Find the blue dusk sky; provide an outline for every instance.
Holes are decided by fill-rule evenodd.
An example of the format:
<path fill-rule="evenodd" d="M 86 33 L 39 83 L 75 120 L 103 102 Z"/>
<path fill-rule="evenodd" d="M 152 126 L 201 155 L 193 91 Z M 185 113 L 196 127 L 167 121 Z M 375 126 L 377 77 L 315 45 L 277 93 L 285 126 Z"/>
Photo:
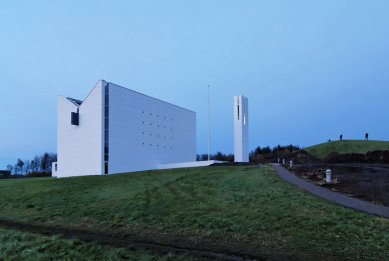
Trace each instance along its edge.
<path fill-rule="evenodd" d="M 8 0 L 0 2 L 0 67 L 1 85 L 0 106 L 0 169 L 19 158 L 30 159 L 36 154 L 56 151 L 56 98 L 59 94 L 83 100 L 98 80 L 103 79 L 197 112 L 197 153 L 207 153 L 207 84 L 211 85 L 212 152 L 233 153 L 233 96 L 241 94 L 249 98 L 250 149 L 260 146 L 271 146 L 293 144 L 304 147 L 338 138 L 342 132 L 345 139 L 361 139 L 367 131 L 372 139 L 389 140 L 389 0 L 330 0 L 322 1 L 302 0 L 236 1 L 223 0 L 95 1 Z"/>

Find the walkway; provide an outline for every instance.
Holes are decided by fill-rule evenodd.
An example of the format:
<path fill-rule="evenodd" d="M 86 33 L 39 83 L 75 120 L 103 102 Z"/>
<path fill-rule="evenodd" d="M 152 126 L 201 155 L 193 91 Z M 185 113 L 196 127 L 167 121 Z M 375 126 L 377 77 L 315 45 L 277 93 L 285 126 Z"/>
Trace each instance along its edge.
<path fill-rule="evenodd" d="M 284 168 L 279 164 L 272 164 L 275 169 L 280 177 L 284 180 L 288 182 L 301 188 L 302 189 L 320 197 L 346 207 L 358 210 L 382 217 L 389 218 L 389 207 L 374 204 L 354 198 L 349 197 L 318 186 L 295 176 L 295 175 Z"/>

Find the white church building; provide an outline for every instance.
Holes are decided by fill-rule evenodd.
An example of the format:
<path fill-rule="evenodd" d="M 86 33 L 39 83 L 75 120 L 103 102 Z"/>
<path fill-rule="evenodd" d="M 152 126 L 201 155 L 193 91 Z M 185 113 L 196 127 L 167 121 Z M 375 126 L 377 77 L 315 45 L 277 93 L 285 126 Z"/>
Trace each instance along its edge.
<path fill-rule="evenodd" d="M 90 175 L 99 175 L 128 172 L 164 168 L 160 166 L 174 166 L 170 164 L 177 164 L 196 161 L 196 113 L 192 111 L 148 96 L 105 81 L 101 79 L 83 101 L 63 96 L 58 96 L 57 140 L 57 148 L 58 160 L 53 166 L 53 176 L 64 177 Z"/>

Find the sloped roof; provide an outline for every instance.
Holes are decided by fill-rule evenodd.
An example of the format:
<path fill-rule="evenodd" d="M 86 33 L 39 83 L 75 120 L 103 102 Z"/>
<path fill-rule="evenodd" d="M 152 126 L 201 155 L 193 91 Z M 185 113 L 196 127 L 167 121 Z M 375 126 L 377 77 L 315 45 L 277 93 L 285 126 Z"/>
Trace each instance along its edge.
<path fill-rule="evenodd" d="M 77 106 L 78 108 L 82 103 L 82 101 L 75 99 L 67 97 L 67 99 Z"/>

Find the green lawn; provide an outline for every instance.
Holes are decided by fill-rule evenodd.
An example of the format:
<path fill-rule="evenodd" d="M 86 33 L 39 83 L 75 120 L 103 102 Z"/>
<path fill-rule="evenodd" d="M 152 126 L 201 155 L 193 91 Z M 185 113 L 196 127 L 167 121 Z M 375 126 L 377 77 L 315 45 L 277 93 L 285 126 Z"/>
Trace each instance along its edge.
<path fill-rule="evenodd" d="M 263 168 L 239 166 L 241 167 L 215 167 L 188 169 L 141 172 L 129 175 L 120 175 L 55 179 L 40 179 L 6 180 L 0 181 L 0 220 L 14 220 L 23 224 L 35 224 L 59 228 L 93 231 L 103 234 L 114 233 L 131 241 L 138 241 L 220 252 L 230 252 L 235 254 L 262 257 L 304 259 L 331 257 L 337 258 L 354 257 L 381 259 L 389 259 L 389 221 L 337 206 L 307 194 L 279 179 L 272 168 L 268 166 Z M 123 249 L 105 249 L 95 245 L 97 253 L 128 251 Z M 94 259 L 93 253 L 82 250 L 89 248 L 82 243 L 79 249 L 86 258 Z M 146 253 L 135 253 L 133 249 L 130 254 L 149 255 Z M 0 246 L 8 240 L 0 238 Z M 47 240 L 35 235 L 36 240 Z M 54 240 L 65 240 L 58 236 Z"/>
<path fill-rule="evenodd" d="M 154 260 L 158 258 L 160 260 L 182 260 L 193 259 L 187 256 L 173 254 L 159 255 L 154 254 L 149 251 L 135 250 L 130 250 L 122 248 L 114 248 L 106 246 L 101 246 L 94 243 L 84 243 L 78 240 L 65 240 L 58 236 L 45 236 L 28 233 L 24 233 L 16 230 L 4 229 L 0 229 L 0 260 L 18 260 L 22 261 L 27 260 Z"/>
<path fill-rule="evenodd" d="M 303 149 L 315 157 L 322 159 L 326 158 L 330 153 L 335 152 L 341 154 L 354 153 L 365 154 L 370 151 L 381 150 L 389 150 L 389 141 L 376 141 L 354 140 L 345 140 L 341 141 L 335 141 L 321 144 Z"/>

